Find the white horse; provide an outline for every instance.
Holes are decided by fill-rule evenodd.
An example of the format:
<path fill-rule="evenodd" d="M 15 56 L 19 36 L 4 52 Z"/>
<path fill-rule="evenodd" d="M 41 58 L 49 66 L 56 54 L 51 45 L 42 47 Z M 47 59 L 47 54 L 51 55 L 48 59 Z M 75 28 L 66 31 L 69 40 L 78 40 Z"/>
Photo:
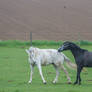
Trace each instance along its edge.
<path fill-rule="evenodd" d="M 56 76 L 53 82 L 54 83 L 56 83 L 58 80 L 59 73 L 59 69 L 62 69 L 65 73 L 69 84 L 70 82 L 71 84 L 71 78 L 70 78 L 68 73 L 64 66 L 63 67 L 63 62 L 66 61 L 67 65 L 71 67 L 75 68 L 75 64 L 71 63 L 69 59 L 68 60 L 68 56 L 67 58 L 63 53 L 59 53 L 56 49 L 42 49 L 31 47 L 27 50 L 26 48 L 26 52 L 28 53 L 30 66 L 31 70 L 29 83 L 33 82 L 32 81 L 33 69 L 36 64 L 39 70 L 39 72 L 41 76 L 43 83 L 46 84 L 46 82 L 43 76 L 42 71 L 41 65 L 47 66 L 46 65 L 52 64 L 56 70 Z"/>

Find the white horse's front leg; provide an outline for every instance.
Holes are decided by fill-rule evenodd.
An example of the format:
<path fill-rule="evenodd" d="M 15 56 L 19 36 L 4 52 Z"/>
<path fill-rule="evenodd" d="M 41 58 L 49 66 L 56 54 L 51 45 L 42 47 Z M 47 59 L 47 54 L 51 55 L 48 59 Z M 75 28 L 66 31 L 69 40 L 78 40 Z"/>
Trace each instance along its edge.
<path fill-rule="evenodd" d="M 58 81 L 59 71 L 58 67 L 54 66 L 56 70 L 56 76 L 53 82 L 54 83 L 56 83 Z"/>
<path fill-rule="evenodd" d="M 33 70 L 34 66 L 30 64 L 30 68 L 31 70 L 30 75 L 30 79 L 28 83 L 31 83 L 32 81 Z"/>
<path fill-rule="evenodd" d="M 40 75 L 44 84 L 46 84 L 46 82 L 43 76 L 42 71 L 41 64 L 37 64 L 37 66 L 39 70 Z"/>
<path fill-rule="evenodd" d="M 62 65 L 61 64 L 61 69 L 65 72 L 68 82 L 68 84 L 71 84 L 71 78 L 70 78 L 68 73 L 64 66 Z"/>

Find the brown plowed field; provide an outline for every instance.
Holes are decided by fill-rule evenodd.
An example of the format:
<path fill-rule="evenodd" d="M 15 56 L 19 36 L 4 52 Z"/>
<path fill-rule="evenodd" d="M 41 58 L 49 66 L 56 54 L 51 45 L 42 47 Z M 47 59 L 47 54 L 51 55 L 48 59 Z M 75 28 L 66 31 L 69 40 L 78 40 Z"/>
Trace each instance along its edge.
<path fill-rule="evenodd" d="M 30 32 L 33 32 L 33 39 L 36 40 L 75 40 L 91 40 L 92 42 L 92 0 L 0 0 L 0 40 L 16 39 L 17 40 L 29 40 L 30 38 Z"/>

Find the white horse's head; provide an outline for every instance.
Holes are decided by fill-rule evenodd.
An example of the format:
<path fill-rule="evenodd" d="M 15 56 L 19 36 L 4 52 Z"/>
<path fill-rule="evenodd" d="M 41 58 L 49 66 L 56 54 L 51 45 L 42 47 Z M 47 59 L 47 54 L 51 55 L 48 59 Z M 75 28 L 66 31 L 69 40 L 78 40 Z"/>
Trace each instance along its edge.
<path fill-rule="evenodd" d="M 37 53 L 38 48 L 33 47 L 29 47 L 31 48 L 25 50 L 29 56 L 35 56 Z"/>

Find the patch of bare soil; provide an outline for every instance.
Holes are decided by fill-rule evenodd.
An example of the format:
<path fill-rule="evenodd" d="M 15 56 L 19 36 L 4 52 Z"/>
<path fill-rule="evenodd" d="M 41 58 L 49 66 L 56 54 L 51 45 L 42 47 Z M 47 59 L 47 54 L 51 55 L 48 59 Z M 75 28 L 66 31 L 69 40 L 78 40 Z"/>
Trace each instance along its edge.
<path fill-rule="evenodd" d="M 9 39 L 14 40 L 29 40 L 30 38 L 30 32 L 33 32 L 33 39 L 36 40 L 91 40 L 92 42 L 92 0 L 0 0 L 0 40 L 7 40 Z"/>

